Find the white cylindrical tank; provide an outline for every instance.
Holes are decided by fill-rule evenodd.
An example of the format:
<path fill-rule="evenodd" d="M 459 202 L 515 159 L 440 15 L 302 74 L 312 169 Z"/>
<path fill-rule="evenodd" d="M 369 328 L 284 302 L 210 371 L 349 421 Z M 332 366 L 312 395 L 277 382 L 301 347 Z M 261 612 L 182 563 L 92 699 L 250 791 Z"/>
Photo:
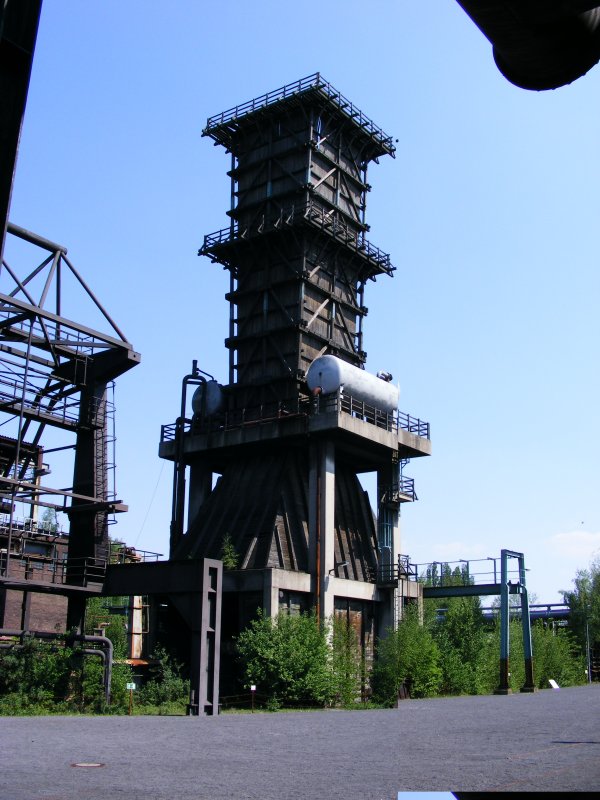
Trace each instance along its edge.
<path fill-rule="evenodd" d="M 197 415 L 204 413 L 208 416 L 213 415 L 222 408 L 223 400 L 222 386 L 215 380 L 209 380 L 200 384 L 193 394 L 191 403 L 194 414 Z"/>
<path fill-rule="evenodd" d="M 378 409 L 392 413 L 398 408 L 399 388 L 391 383 L 346 362 L 332 355 L 324 355 L 314 360 L 307 372 L 306 381 L 311 391 L 319 390 L 324 394 L 331 394 L 340 391 L 344 394 L 366 403 Z"/>

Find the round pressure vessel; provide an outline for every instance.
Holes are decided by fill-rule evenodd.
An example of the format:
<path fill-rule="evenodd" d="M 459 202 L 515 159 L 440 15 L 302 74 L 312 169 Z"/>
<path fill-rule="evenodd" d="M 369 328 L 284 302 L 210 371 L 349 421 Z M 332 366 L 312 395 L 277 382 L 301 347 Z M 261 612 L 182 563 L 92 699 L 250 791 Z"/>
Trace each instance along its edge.
<path fill-rule="evenodd" d="M 222 388 L 217 381 L 211 379 L 199 385 L 193 394 L 191 403 L 194 414 L 199 415 L 203 413 L 209 417 L 221 409 L 223 404 L 223 397 Z"/>
<path fill-rule="evenodd" d="M 388 413 L 394 412 L 398 408 L 399 392 L 398 387 L 376 376 L 350 364 L 332 355 L 324 355 L 314 360 L 307 371 L 306 380 L 311 391 L 320 391 L 324 395 L 340 392 Z"/>

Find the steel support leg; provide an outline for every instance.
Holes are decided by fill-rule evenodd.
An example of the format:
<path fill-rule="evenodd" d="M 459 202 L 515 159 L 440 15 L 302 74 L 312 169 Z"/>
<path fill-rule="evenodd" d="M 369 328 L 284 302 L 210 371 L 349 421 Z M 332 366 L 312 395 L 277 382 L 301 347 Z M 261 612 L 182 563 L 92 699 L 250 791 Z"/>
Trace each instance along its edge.
<path fill-rule="evenodd" d="M 509 601 L 508 574 L 508 556 L 507 551 L 501 550 L 501 593 L 500 616 L 500 670 L 499 685 L 494 694 L 508 694 L 511 692 L 509 680 Z"/>
<path fill-rule="evenodd" d="M 526 582 L 524 562 L 524 556 L 519 556 L 519 567 L 521 590 L 521 611 L 523 642 L 525 665 L 525 682 L 519 691 L 530 693 L 535 692 L 531 635 L 531 624 L 529 608 L 528 594 L 526 586 Z"/>

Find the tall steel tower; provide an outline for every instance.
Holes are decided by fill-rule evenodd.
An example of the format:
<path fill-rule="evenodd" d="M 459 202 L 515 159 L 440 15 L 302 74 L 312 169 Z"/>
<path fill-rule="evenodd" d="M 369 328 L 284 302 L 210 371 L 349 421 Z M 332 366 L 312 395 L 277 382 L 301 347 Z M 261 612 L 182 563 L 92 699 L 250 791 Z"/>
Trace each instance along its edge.
<path fill-rule="evenodd" d="M 232 153 L 230 226 L 206 236 L 199 252 L 229 270 L 229 382 L 223 387 L 194 368 L 183 385 L 198 384 L 193 397 L 193 418 L 186 418 L 186 397 L 177 423 L 163 427 L 159 455 L 175 462 L 171 558 L 220 558 L 225 544 L 238 567 L 225 573 L 223 587 L 223 630 L 225 639 L 261 606 L 269 614 L 315 607 L 322 617 L 345 613 L 369 647 L 378 626 L 391 625 L 410 592 L 404 585 L 404 570 L 398 571 L 400 503 L 415 499 L 413 482 L 401 475 L 406 459 L 430 454 L 429 424 L 397 411 L 397 391 L 387 374 L 371 375 L 364 370 L 366 354 L 363 348 L 364 293 L 367 282 L 394 273 L 389 256 L 366 239 L 367 168 L 370 162 L 395 152 L 393 140 L 317 73 L 209 118 L 203 133 Z M 376 516 L 357 475 L 377 472 Z"/>

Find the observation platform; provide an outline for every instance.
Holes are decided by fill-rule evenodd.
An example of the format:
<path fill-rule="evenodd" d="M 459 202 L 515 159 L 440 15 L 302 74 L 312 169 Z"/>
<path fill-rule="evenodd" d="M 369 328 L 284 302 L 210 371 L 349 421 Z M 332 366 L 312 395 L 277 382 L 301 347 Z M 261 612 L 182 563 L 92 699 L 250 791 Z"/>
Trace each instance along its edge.
<path fill-rule="evenodd" d="M 181 427 L 174 423 L 162 427 L 159 454 L 162 459 L 175 460 L 179 457 L 181 446 L 183 460 L 190 464 L 196 454 L 211 452 L 214 470 L 219 471 L 231 460 L 239 459 L 241 446 L 250 449 L 267 449 L 294 446 L 305 446 L 307 437 L 316 437 L 325 434 L 334 441 L 339 455 L 352 460 L 357 472 L 374 471 L 381 463 L 382 454 L 390 450 L 397 451 L 402 459 L 431 455 L 430 424 L 404 413 L 389 414 L 348 396 L 320 398 L 315 407 L 310 401 L 300 401 L 295 409 L 276 404 L 233 412 L 225 412 L 205 421 L 185 420 L 183 424 L 183 441 L 179 441 Z"/>
<path fill-rule="evenodd" d="M 355 126 L 358 134 L 371 142 L 374 153 L 372 157 L 388 154 L 394 157 L 396 149 L 392 137 L 387 134 L 349 100 L 345 97 L 317 72 L 250 100 L 208 118 L 202 135 L 211 137 L 215 142 L 224 146 L 235 154 L 237 133 L 242 129 L 251 127 L 260 117 L 272 112 L 272 108 L 276 103 L 279 108 L 288 107 L 292 108 L 306 104 L 315 105 L 315 101 L 323 103 Z"/>
<path fill-rule="evenodd" d="M 267 223 L 259 216 L 251 226 L 241 226 L 237 221 L 228 227 L 206 235 L 197 255 L 209 256 L 213 260 L 234 271 L 243 249 L 251 245 L 254 239 L 263 240 L 265 236 L 277 234 L 289 227 L 305 226 L 329 235 L 338 246 L 350 251 L 355 257 L 359 257 L 365 266 L 365 272 L 372 278 L 382 274 L 392 275 L 396 268 L 391 264 L 390 255 L 371 243 L 349 225 L 334 217 L 316 202 L 310 201 L 303 204 L 293 205 L 282 210 L 277 218 Z"/>

